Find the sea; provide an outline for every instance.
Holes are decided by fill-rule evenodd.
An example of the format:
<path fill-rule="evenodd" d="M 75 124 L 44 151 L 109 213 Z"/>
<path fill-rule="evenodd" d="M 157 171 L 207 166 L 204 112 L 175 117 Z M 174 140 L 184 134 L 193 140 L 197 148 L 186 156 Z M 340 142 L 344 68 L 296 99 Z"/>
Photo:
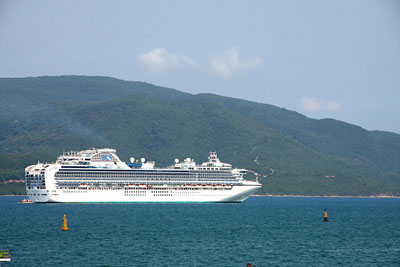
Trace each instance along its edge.
<path fill-rule="evenodd" d="M 285 197 L 251 197 L 242 203 L 212 204 L 26 204 L 19 203 L 24 197 L 10 197 L 2 196 L 0 200 L 0 249 L 10 250 L 12 262 L 2 262 L 1 266 L 185 266 L 240 266 L 244 267 L 279 266 L 400 266 L 400 199 L 396 198 Z M 61 231 L 64 213 L 67 219 L 68 231 Z M 325 208 L 328 215 L 328 222 L 323 221 Z"/>

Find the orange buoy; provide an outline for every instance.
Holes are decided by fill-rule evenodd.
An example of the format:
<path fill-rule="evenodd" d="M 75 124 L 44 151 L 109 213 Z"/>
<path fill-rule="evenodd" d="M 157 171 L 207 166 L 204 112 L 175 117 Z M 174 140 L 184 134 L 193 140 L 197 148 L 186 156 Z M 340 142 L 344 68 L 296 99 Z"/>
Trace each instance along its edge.
<path fill-rule="evenodd" d="M 64 213 L 63 224 L 62 230 L 65 231 L 69 230 L 68 226 L 67 225 L 67 221 L 66 216 Z"/>
<path fill-rule="evenodd" d="M 328 218 L 326 209 L 325 208 L 324 215 L 324 220 L 322 221 L 327 222 L 328 222 Z"/>

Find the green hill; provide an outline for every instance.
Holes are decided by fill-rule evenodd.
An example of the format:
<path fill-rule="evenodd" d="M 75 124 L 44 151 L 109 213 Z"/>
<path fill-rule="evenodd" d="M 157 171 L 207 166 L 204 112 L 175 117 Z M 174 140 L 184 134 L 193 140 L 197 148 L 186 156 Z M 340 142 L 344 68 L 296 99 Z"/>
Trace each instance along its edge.
<path fill-rule="evenodd" d="M 127 160 L 130 156 L 141 157 L 157 161 L 158 167 L 172 164 L 174 158 L 192 157 L 198 162 L 205 161 L 208 151 L 216 150 L 223 161 L 261 173 L 263 186 L 259 193 L 273 194 L 338 195 L 400 195 L 400 134 L 376 131 L 367 131 L 357 126 L 330 119 L 318 120 L 308 118 L 298 113 L 270 105 L 208 94 L 193 95 L 141 82 L 129 82 L 106 77 L 63 76 L 59 77 L 13 78 L 0 78 L 0 101 L 1 107 L 0 126 L 0 193 L 24 193 L 24 184 L 2 182 L 11 179 L 23 179 L 23 169 L 27 165 L 40 161 L 53 161 L 63 151 L 85 149 L 89 147 L 114 147 L 123 160 Z"/>

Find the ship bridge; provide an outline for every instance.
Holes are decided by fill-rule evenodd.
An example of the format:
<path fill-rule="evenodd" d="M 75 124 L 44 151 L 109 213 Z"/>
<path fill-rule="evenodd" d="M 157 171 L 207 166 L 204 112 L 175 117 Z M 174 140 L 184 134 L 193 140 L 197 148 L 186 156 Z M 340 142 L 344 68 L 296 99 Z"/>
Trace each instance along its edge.
<path fill-rule="evenodd" d="M 220 161 L 218 157 L 216 152 L 209 152 L 208 160 L 210 161 L 202 163 L 201 167 L 216 167 L 220 169 L 231 169 L 232 167 L 232 165 L 230 164 L 224 163 Z"/>

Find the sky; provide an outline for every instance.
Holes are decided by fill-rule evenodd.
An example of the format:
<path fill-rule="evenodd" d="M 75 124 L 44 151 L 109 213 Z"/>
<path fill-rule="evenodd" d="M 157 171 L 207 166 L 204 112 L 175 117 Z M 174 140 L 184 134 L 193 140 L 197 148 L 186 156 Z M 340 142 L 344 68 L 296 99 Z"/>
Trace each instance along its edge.
<path fill-rule="evenodd" d="M 269 104 L 295 111 L 312 118 L 332 118 L 361 126 L 368 130 L 381 130 L 400 133 L 400 0 L 349 0 L 327 1 L 320 0 L 232 1 L 207 0 L 201 1 L 104 1 L 0 0 L 0 77 L 21 77 L 51 75 L 94 75 L 109 76 L 131 81 L 143 81 L 192 93 L 211 93 Z"/>

